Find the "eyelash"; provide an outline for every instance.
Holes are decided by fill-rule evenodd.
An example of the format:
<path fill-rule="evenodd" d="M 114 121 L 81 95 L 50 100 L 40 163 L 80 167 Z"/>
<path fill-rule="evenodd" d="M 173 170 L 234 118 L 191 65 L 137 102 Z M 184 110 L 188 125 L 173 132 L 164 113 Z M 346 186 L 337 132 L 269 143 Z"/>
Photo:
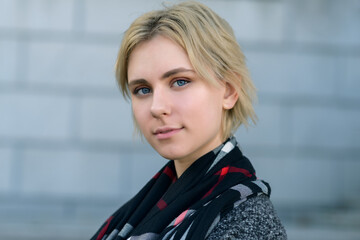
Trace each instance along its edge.
<path fill-rule="evenodd" d="M 187 85 L 189 82 L 190 84 L 190 81 L 185 79 L 178 79 L 174 81 L 173 81 L 171 85 L 173 86 L 175 83 L 184 82 L 184 84 L 183 85 L 179 85 L 176 87 L 181 87 Z"/>
<path fill-rule="evenodd" d="M 148 89 L 150 93 L 150 88 L 146 87 L 138 87 L 140 88 L 135 88 L 133 92 L 134 95 L 145 95 L 148 93 L 139 94 L 140 91 L 144 89 Z"/>
<path fill-rule="evenodd" d="M 151 91 L 149 87 L 137 87 L 139 88 L 135 88 L 133 92 L 134 95 L 145 95 L 150 93 Z M 190 84 L 190 81 L 185 79 L 176 79 L 178 80 L 174 80 L 171 84 L 172 87 L 177 83 L 178 86 L 174 86 L 177 87 L 182 87 L 188 84 L 189 82 Z M 146 93 L 144 93 L 140 94 L 140 90 L 141 91 L 145 89 L 149 91 Z M 181 82 L 183 83 L 179 85 L 179 82 Z"/>

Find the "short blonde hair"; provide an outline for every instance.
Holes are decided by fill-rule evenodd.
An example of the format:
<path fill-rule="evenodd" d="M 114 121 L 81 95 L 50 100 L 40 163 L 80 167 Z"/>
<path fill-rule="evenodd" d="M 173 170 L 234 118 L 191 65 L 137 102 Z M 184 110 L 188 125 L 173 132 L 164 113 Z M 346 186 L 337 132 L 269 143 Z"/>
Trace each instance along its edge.
<path fill-rule="evenodd" d="M 256 115 L 253 108 L 253 103 L 256 97 L 255 89 L 245 62 L 245 58 L 236 39 L 232 29 L 228 23 L 209 8 L 201 3 L 191 1 L 188 1 L 167 7 L 163 10 L 152 11 L 144 14 L 136 19 L 125 33 L 120 48 L 116 64 L 116 77 L 120 88 L 125 98 L 130 96 L 128 85 L 128 78 L 127 74 L 129 59 L 132 52 L 139 43 L 146 41 L 158 34 L 173 40 L 183 48 L 187 53 L 190 61 L 196 72 L 200 77 L 213 83 L 218 80 L 226 82 L 232 85 L 238 93 L 238 100 L 233 108 L 225 111 L 222 121 L 222 131 L 224 140 L 233 134 L 242 123 L 247 127 L 249 124 L 249 118 L 254 124 L 256 120 Z M 209 71 L 210 68 L 213 72 Z"/>

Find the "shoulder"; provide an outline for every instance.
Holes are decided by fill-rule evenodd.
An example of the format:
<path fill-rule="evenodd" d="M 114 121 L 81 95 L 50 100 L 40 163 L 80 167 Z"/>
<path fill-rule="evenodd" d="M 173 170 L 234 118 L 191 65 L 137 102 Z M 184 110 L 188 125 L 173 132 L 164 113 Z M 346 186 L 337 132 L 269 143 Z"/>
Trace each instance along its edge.
<path fill-rule="evenodd" d="M 221 218 L 208 237 L 207 240 L 222 239 L 220 240 L 241 239 L 287 239 L 286 231 L 282 225 L 269 198 L 263 194 L 258 196 L 254 197 L 247 200 Z"/>

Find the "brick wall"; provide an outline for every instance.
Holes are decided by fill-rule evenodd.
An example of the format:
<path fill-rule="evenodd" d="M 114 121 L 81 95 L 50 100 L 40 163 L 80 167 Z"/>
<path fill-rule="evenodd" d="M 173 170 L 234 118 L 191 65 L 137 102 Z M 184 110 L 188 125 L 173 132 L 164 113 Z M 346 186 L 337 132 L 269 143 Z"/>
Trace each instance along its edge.
<path fill-rule="evenodd" d="M 145 143 L 133 136 L 130 106 L 120 95 L 114 79 L 114 63 L 123 32 L 138 14 L 160 7 L 162 1 L 72 0 L 0 0 L 0 239 L 16 239 L 24 236 L 28 239 L 47 239 L 55 232 L 63 232 L 59 239 L 86 239 L 114 209 L 133 195 L 165 162 Z M 248 64 L 254 81 L 258 89 L 259 100 L 256 109 L 259 119 L 258 125 L 247 130 L 240 128 L 236 135 L 246 155 L 252 159 L 259 176 L 270 182 L 273 188 L 272 200 L 285 220 L 291 222 L 290 212 L 318 207 L 334 209 L 338 206 L 356 207 L 360 196 L 360 75 L 360 2 L 355 0 L 307 0 L 303 1 L 289 0 L 209 0 L 204 2 L 229 21 L 248 59 Z M 23 232 L 16 230 L 21 225 Z"/>

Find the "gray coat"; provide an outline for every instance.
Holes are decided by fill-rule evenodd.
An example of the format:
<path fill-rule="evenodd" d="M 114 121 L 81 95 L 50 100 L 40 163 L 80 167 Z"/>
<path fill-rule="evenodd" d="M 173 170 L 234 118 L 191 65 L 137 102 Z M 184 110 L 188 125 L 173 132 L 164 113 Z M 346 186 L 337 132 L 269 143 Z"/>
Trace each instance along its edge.
<path fill-rule="evenodd" d="M 232 210 L 228 214 L 224 216 L 211 232 L 206 240 L 232 240 L 239 239 L 250 240 L 261 239 L 274 240 L 272 239 L 281 240 L 286 240 L 287 238 L 286 231 L 281 223 L 269 198 L 263 194 L 249 199 Z"/>

